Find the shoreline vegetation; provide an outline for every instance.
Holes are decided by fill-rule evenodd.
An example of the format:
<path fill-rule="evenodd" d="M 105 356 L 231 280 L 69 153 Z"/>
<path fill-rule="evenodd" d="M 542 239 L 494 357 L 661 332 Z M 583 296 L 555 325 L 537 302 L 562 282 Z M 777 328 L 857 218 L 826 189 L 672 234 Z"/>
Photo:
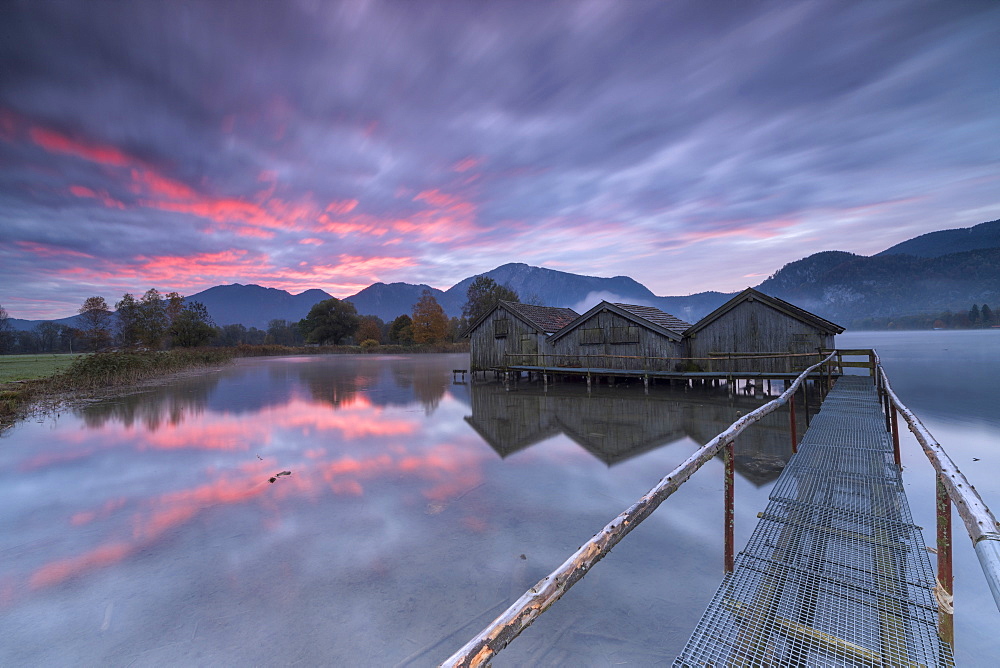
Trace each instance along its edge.
<path fill-rule="evenodd" d="M 17 356 L 0 356 L 0 431 L 31 415 L 46 403 L 55 404 L 86 399 L 113 390 L 126 392 L 144 383 L 192 370 L 224 366 L 241 357 L 322 355 L 333 354 L 412 354 L 468 352 L 468 342 L 407 345 L 379 345 L 289 346 L 274 344 L 249 345 L 243 344 L 233 347 L 180 348 L 166 351 L 114 351 L 80 355 L 60 354 Z M 16 358 L 17 368 L 6 370 L 2 364 Z"/>

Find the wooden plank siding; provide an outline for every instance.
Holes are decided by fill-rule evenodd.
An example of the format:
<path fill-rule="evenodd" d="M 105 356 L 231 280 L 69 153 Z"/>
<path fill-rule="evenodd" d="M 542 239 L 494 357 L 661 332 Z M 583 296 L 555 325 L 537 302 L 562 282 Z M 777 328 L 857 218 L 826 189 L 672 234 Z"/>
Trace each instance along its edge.
<path fill-rule="evenodd" d="M 649 358 L 681 358 L 686 356 L 686 346 L 678 334 L 675 340 L 645 326 L 635 319 L 627 318 L 611 310 L 599 310 L 586 318 L 573 324 L 572 331 L 562 332 L 550 339 L 554 365 L 570 367 L 596 367 L 620 369 L 678 371 L 684 362 L 669 362 L 665 360 L 653 360 Z"/>
<path fill-rule="evenodd" d="M 810 353 L 834 346 L 834 335 L 776 309 L 760 300 L 753 299 L 738 303 L 721 316 L 688 335 L 688 349 L 692 358 L 708 358 L 714 353 Z M 701 370 L 755 371 L 784 373 L 801 370 L 817 360 L 807 357 L 769 359 L 722 360 L 718 362 L 696 361 Z"/>
<path fill-rule="evenodd" d="M 474 372 L 512 364 L 533 364 L 535 359 L 534 354 L 542 350 L 547 336 L 527 323 L 501 303 L 480 322 L 470 334 L 470 370 Z M 529 353 L 528 357 L 508 357 L 506 353 Z"/>

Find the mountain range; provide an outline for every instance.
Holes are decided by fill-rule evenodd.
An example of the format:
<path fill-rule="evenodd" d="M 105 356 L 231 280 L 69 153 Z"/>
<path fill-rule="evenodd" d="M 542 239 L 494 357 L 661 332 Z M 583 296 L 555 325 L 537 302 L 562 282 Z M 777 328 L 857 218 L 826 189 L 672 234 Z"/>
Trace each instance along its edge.
<path fill-rule="evenodd" d="M 788 264 L 755 287 L 759 290 L 793 303 L 844 326 L 866 318 L 968 310 L 973 303 L 1000 306 L 1000 219 L 967 228 L 934 232 L 910 239 L 870 257 L 839 251 L 824 251 Z M 686 296 L 657 296 L 642 284 L 627 276 L 605 278 L 580 275 L 510 262 L 484 274 L 514 289 L 523 301 L 584 311 L 602 299 L 655 306 L 693 324 L 736 293 L 705 292 Z M 218 325 L 239 323 L 264 329 L 272 318 L 296 321 L 304 317 L 312 305 L 331 296 L 318 288 L 294 295 L 283 290 L 252 285 L 233 284 L 213 287 L 185 298 L 203 303 Z M 446 290 L 405 283 L 376 283 L 347 298 L 361 314 L 375 315 L 387 321 L 410 311 L 425 289 L 431 292 L 449 316 L 460 316 L 468 287 L 476 277 L 472 275 Z M 41 322 L 10 318 L 15 329 L 29 329 Z M 79 315 L 54 321 L 73 325 Z"/>

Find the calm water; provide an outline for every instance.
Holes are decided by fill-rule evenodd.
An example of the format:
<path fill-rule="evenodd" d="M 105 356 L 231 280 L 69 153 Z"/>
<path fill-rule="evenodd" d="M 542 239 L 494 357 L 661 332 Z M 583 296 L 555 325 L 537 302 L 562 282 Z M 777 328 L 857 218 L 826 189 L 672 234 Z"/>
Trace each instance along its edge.
<path fill-rule="evenodd" d="M 139 394 L 20 424 L 0 437 L 0 557 L 0 665 L 67 665 L 257 664 L 428 665 L 445 658 L 706 440 L 764 399 L 707 392 L 598 386 L 590 396 L 578 384 L 518 387 L 453 383 L 451 369 L 468 367 L 466 356 L 324 357 L 244 360 L 224 370 L 188 377 Z M 713 460 L 501 655 L 495 665 L 649 665 L 673 659 L 720 582 L 722 566 L 722 465 Z M 838 336 L 840 346 L 877 346 L 902 398 L 919 414 L 987 498 L 1000 506 L 1000 458 L 993 456 L 1000 428 L 995 403 L 1000 337 L 994 332 Z M 788 449 L 782 414 L 740 443 L 736 492 L 738 546 L 747 540 Z M 992 645 L 986 635 L 1000 626 L 971 548 L 956 539 L 958 657 L 970 665 Z M 933 527 L 931 496 L 924 514 L 918 499 L 934 481 L 916 454 L 905 463 L 917 523 Z"/>

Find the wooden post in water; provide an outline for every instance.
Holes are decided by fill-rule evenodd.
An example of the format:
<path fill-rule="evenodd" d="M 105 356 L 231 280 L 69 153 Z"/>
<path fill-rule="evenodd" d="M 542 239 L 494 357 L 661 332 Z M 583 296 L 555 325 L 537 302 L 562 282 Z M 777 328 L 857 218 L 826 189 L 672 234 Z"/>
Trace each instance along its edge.
<path fill-rule="evenodd" d="M 938 632 L 941 639 L 954 647 L 953 591 L 951 511 L 951 501 L 940 474 L 936 474 L 937 538 L 937 583 L 935 594 L 938 604 Z"/>
<path fill-rule="evenodd" d="M 724 521 L 725 546 L 724 563 L 724 569 L 726 573 L 731 573 L 734 568 L 734 463 L 735 459 L 734 452 L 734 440 L 730 440 L 725 446 L 724 451 L 725 484 L 724 499 L 725 512 Z"/>

